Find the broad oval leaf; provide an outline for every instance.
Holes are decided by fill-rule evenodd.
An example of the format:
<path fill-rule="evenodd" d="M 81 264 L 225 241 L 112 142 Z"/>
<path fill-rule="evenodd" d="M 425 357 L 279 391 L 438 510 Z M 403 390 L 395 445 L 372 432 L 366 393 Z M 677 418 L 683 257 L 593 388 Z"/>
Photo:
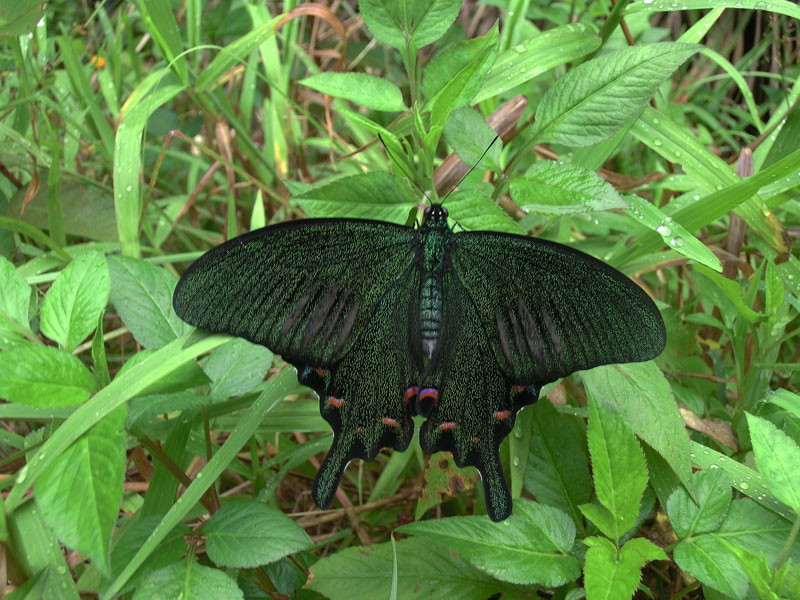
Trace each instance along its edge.
<path fill-rule="evenodd" d="M 571 415 L 560 414 L 548 400 L 541 400 L 525 410 L 533 412 L 533 433 L 531 437 L 527 468 L 525 472 L 524 486 L 538 501 L 561 509 L 569 514 L 580 528 L 583 520 L 578 507 L 588 502 L 592 491 L 592 479 L 590 474 L 586 449 L 585 433 L 582 428 L 583 420 Z"/>
<path fill-rule="evenodd" d="M 663 550 L 645 538 L 635 538 L 626 542 L 620 550 L 608 539 L 595 537 L 584 540 L 589 547 L 586 553 L 585 576 L 586 597 L 590 600 L 598 599 L 631 598 L 635 592 L 641 577 L 641 570 L 645 563 L 650 561 L 668 559 Z"/>
<path fill-rule="evenodd" d="M 43 333 L 70 352 L 96 328 L 99 318 L 107 304 L 110 290 L 110 279 L 105 257 L 101 252 L 91 251 L 72 261 L 59 275 L 47 293 L 41 307 L 41 328 Z"/>
<path fill-rule="evenodd" d="M 592 28 L 580 23 L 574 23 L 549 30 L 524 40 L 500 54 L 488 73 L 479 91 L 472 100 L 473 104 L 508 91 L 548 71 L 554 67 L 567 63 L 593 52 L 601 45 L 601 41 Z"/>
<path fill-rule="evenodd" d="M 514 513 L 505 521 L 496 524 L 483 517 L 471 516 L 425 521 L 404 525 L 397 530 L 427 538 L 446 545 L 483 571 L 503 581 L 520 584 L 539 583 L 553 588 L 580 577 L 580 568 L 576 558 L 570 554 L 575 538 L 575 526 L 572 520 L 559 509 L 520 498 L 515 500 Z"/>
<path fill-rule="evenodd" d="M 446 546 L 422 539 L 413 538 L 396 541 L 397 579 L 397 598 L 405 600 L 428 600 L 432 598 L 457 598 L 461 600 L 484 600 L 498 593 L 507 593 L 512 597 L 524 593 L 522 588 L 501 582 L 478 570 Z M 384 543 L 365 547 L 351 547 L 321 559 L 312 566 L 307 587 L 333 600 L 351 600 L 355 598 L 373 598 L 388 597 L 392 584 L 392 544 Z"/>
<path fill-rule="evenodd" d="M 273 353 L 263 346 L 257 345 L 242 339 L 235 339 L 213 350 L 202 369 L 211 380 L 213 394 L 217 396 L 235 396 L 251 391 L 263 380 L 272 362 Z"/>
<path fill-rule="evenodd" d="M 423 90 L 426 100 L 432 100 L 455 76 L 476 59 L 482 63 L 474 74 L 473 79 L 463 90 L 461 97 L 465 102 L 474 96 L 494 62 L 497 47 L 499 43 L 498 27 L 496 23 L 486 34 L 481 37 L 459 41 L 436 53 L 423 72 Z"/>
<path fill-rule="evenodd" d="M 215 513 L 203 527 L 203 532 L 206 536 L 206 550 L 209 557 L 219 566 L 238 568 L 251 568 L 275 561 L 285 556 L 309 548 L 313 543 L 303 529 L 278 509 L 257 501 L 243 501 L 229 503 Z"/>
<path fill-rule="evenodd" d="M 95 425 L 75 442 L 50 465 L 37 480 L 34 487 L 36 501 L 45 519 L 61 541 L 69 547 L 89 556 L 102 573 L 110 575 L 108 558 L 110 538 L 117 517 L 123 486 L 125 459 L 125 438 L 124 429 L 127 411 L 125 407 L 120 407 Z"/>
<path fill-rule="evenodd" d="M 366 108 L 382 111 L 393 111 L 398 112 L 406 110 L 400 89 L 387 80 L 362 73 L 341 73 L 325 72 L 303 79 L 299 83 L 333 97 L 346 99 Z"/>
<path fill-rule="evenodd" d="M 110 256 L 108 260 L 111 277 L 111 300 L 124 323 L 136 340 L 145 348 L 157 349 L 189 331 L 191 327 L 179 318 L 172 308 L 172 295 L 177 279 L 165 270 L 139 259 L 120 256 Z"/>
<path fill-rule="evenodd" d="M 53 347 L 37 346 L 20 346 L 0 353 L 0 397 L 12 402 L 41 407 L 61 407 L 81 404 L 90 397 L 95 388 L 95 381 L 92 375 L 79 359 L 68 352 Z"/>
<path fill-rule="evenodd" d="M 292 195 L 310 217 L 356 217 L 387 220 L 400 223 L 404 222 L 409 210 L 417 204 L 418 200 L 404 179 L 384 171 L 376 171 L 363 174 L 341 177 Z"/>
<path fill-rule="evenodd" d="M 626 208 L 626 204 L 611 184 L 587 169 L 566 163 L 547 160 L 541 160 L 532 165 L 523 176 L 512 179 L 510 183 L 510 190 L 512 198 L 519 207 L 525 211 L 548 216 L 575 214 L 609 210 L 613 208 Z"/>
<path fill-rule="evenodd" d="M 244 595 L 234 580 L 221 570 L 200 565 L 191 556 L 187 562 L 170 565 L 149 574 L 144 580 L 133 596 L 133 600 L 206 600 L 211 599 L 244 600 Z"/>
<path fill-rule="evenodd" d="M 747 413 L 747 421 L 756 462 L 758 469 L 771 492 L 779 499 L 797 512 L 800 512 L 800 448 L 793 440 L 767 420 Z"/>
<path fill-rule="evenodd" d="M 461 8 L 461 3 L 454 0 L 423 0 L 415 2 L 386 2 L 382 0 L 359 0 L 359 7 L 365 23 L 375 38 L 399 50 L 405 55 L 406 38 L 415 50 L 433 42 L 440 38 L 454 22 Z"/>
<path fill-rule="evenodd" d="M 501 154 L 503 145 L 500 138 L 495 139 L 498 135 L 486 122 L 478 111 L 468 107 L 461 107 L 451 113 L 444 127 L 444 134 L 447 140 L 463 163 L 472 167 L 478 167 L 482 170 L 488 168 L 499 171 Z"/>
<path fill-rule="evenodd" d="M 691 490 L 691 461 L 689 439 L 669 385 L 663 374 L 653 362 L 611 365 L 600 367 L 583 372 L 582 376 L 585 386 L 601 404 L 609 404 L 617 411 L 636 434 L 665 458 L 684 485 Z"/>
<path fill-rule="evenodd" d="M 672 43 L 661 43 L 627 48 L 599 56 L 575 68 L 559 79 L 545 94 L 536 112 L 536 138 L 538 142 L 558 143 L 571 147 L 581 147 L 597 143 L 611 136 L 623 126 L 633 121 L 648 100 L 668 76 L 701 47 L 697 45 Z"/>
<path fill-rule="evenodd" d="M 28 308 L 30 300 L 30 287 L 11 262 L 3 256 L 0 256 L 0 281 L 4 281 L 0 288 L 0 342 L 5 347 L 8 340 L 19 339 L 25 331 L 30 332 L 28 318 Z"/>
<path fill-rule="evenodd" d="M 684 539 L 699 533 L 706 533 L 716 531 L 728 512 L 732 499 L 729 477 L 722 469 L 710 469 L 694 473 L 693 478 L 695 486 L 697 502 L 691 497 L 683 486 L 677 486 L 667 499 L 665 507 L 673 528 L 680 539 Z"/>

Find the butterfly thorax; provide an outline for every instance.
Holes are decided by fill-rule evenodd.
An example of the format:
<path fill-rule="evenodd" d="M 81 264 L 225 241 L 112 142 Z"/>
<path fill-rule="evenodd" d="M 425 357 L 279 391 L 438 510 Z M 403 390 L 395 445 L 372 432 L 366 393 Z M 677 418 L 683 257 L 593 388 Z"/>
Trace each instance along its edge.
<path fill-rule="evenodd" d="M 421 279 L 419 305 L 419 318 L 420 336 L 423 355 L 430 359 L 434 356 L 439 345 L 441 334 L 443 315 L 443 303 L 442 274 L 447 255 L 447 250 L 452 232 L 447 223 L 447 210 L 440 205 L 435 204 L 426 208 L 419 231 L 421 246 L 421 254 L 418 258 L 421 272 Z"/>

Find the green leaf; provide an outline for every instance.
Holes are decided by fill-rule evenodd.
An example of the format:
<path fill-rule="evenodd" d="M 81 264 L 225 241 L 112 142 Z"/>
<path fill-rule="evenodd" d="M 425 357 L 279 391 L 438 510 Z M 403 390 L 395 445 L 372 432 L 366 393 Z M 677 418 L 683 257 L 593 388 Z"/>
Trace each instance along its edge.
<path fill-rule="evenodd" d="M 762 600 L 781 600 L 778 595 L 771 589 L 772 573 L 764 555 L 757 556 L 729 542 L 723 538 L 719 538 L 719 542 L 735 557 L 746 574 Z"/>
<path fill-rule="evenodd" d="M 42 574 L 44 580 L 41 585 L 36 585 L 29 595 L 24 596 L 25 600 L 81 600 L 59 541 L 45 522 L 35 502 L 26 502 L 11 513 L 8 518 L 9 538 L 5 543 L 14 550 L 15 561 L 24 573 Z M 36 596 L 36 591 L 42 588 L 42 592 Z M 8 594 L 5 599 L 11 600 L 12 595 Z"/>
<path fill-rule="evenodd" d="M 596 174 L 583 168 L 565 163 L 546 160 L 540 160 L 532 165 L 523 176 L 510 179 L 510 191 L 512 198 L 519 207 L 525 211 L 548 216 L 576 214 L 622 208 L 627 206 L 613 186 Z"/>
<path fill-rule="evenodd" d="M 800 513 L 800 447 L 790 438 L 770 422 L 748 413 L 746 415 L 757 466 L 771 492 L 780 500 L 796 511 Z"/>
<path fill-rule="evenodd" d="M 671 120 L 666 115 L 646 106 L 631 128 L 631 133 L 651 149 L 671 162 L 679 164 L 687 174 L 693 178 L 699 187 L 712 192 L 672 215 L 675 221 L 679 222 L 689 231 L 694 231 L 733 210 L 780 252 L 788 252 L 783 238 L 786 234 L 781 223 L 759 197 L 752 197 L 763 187 L 774 183 L 780 179 L 795 174 L 800 163 L 800 150 L 796 151 L 772 166 L 748 178 L 740 179 L 725 162 L 700 142 L 690 129 Z M 633 244 L 638 249 L 648 246 L 652 242 L 644 240 Z"/>
<path fill-rule="evenodd" d="M 623 418 L 633 432 L 664 457 L 687 488 L 691 488 L 691 463 L 689 439 L 684 428 L 684 424 L 674 400 L 669 384 L 661 371 L 652 361 L 646 362 L 603 366 L 582 373 L 584 385 L 600 404 L 607 404 Z"/>
<path fill-rule="evenodd" d="M 184 83 L 188 81 L 188 72 L 185 57 L 182 52 L 184 48 L 177 22 L 171 6 L 160 0 L 137 0 L 145 28 L 155 41 L 159 49 L 166 59 L 170 67 Z"/>
<path fill-rule="evenodd" d="M 184 90 L 185 86 L 167 69 L 156 69 L 144 78 L 129 95 L 117 119 L 119 123 L 114 140 L 113 170 L 114 192 L 114 205 L 116 216 L 120 249 L 124 255 L 138 257 L 140 252 L 140 225 L 142 214 L 142 197 L 140 177 L 142 169 L 142 142 L 144 138 L 144 130 L 151 115 L 162 105 Z"/>
<path fill-rule="evenodd" d="M 3 256 L 0 256 L 0 281 L 4 281 L 0 288 L 0 347 L 6 348 L 12 339 L 17 340 L 26 332 L 30 333 L 28 317 L 28 308 L 30 300 L 30 287 L 25 280 L 17 271 L 12 263 Z"/>
<path fill-rule="evenodd" d="M 110 256 L 108 260 L 111 277 L 111 299 L 123 322 L 137 341 L 146 348 L 158 349 L 192 329 L 176 315 L 172 307 L 172 295 L 178 279 L 165 270 L 142 260 L 119 256 Z"/>
<path fill-rule="evenodd" d="M 747 591 L 748 579 L 736 560 L 727 550 L 715 536 L 707 534 L 687 541 L 680 542 L 673 551 L 673 558 L 679 567 L 703 583 L 712 587 L 726 595 L 737 600 L 743 600 Z"/>
<path fill-rule="evenodd" d="M 480 84 L 486 72 L 487 66 L 492 60 L 496 52 L 497 44 L 493 44 L 487 38 L 482 49 L 462 68 L 449 80 L 430 103 L 431 109 L 431 117 L 429 135 L 433 135 L 439 127 L 443 128 L 451 114 L 455 109 L 466 103 Z M 435 147 L 434 141 L 429 141 L 430 147 Z M 434 140 L 438 142 L 438 135 Z"/>
<path fill-rule="evenodd" d="M 471 39 L 463 40 L 451 45 L 436 53 L 423 72 L 423 91 L 426 99 L 430 101 L 461 71 L 475 60 L 483 61 L 468 85 L 464 88 L 461 99 L 465 103 L 474 96 L 492 65 L 494 61 L 499 40 L 497 21 L 494 26 L 483 36 Z"/>
<path fill-rule="evenodd" d="M 737 0 L 735 5 L 737 9 L 751 9 L 787 15 L 796 19 L 800 19 L 800 7 L 795 3 L 789 0 L 772 0 L 768 2 L 761 0 Z M 655 3 L 650 0 L 636 0 L 627 5 L 626 10 L 628 14 L 644 11 L 673 11 L 677 8 L 670 3 L 662 2 Z M 681 10 L 716 9 L 721 3 L 717 0 L 681 0 Z"/>
<path fill-rule="evenodd" d="M 589 471 L 584 432 L 582 428 L 582 420 L 576 417 L 559 413 L 549 401 L 543 400 L 526 409 L 534 412 L 533 429 L 527 468 L 525 473 L 524 486 L 538 501 L 559 508 L 569 514 L 578 526 L 582 528 L 582 519 L 578 506 L 589 501 L 593 485 Z"/>
<path fill-rule="evenodd" d="M 700 533 L 714 532 L 718 528 L 726 516 L 732 500 L 730 484 L 728 477 L 722 469 L 712 469 L 693 473 L 693 479 L 696 492 L 695 497 L 697 502 L 690 496 L 684 487 L 679 486 L 669 495 L 665 507 L 673 528 L 680 539 L 684 539 Z"/>
<path fill-rule="evenodd" d="M 103 574 L 110 574 L 109 547 L 112 530 L 116 521 L 123 487 L 125 460 L 125 439 L 124 428 L 127 410 L 121 407 L 95 425 L 64 452 L 41 474 L 34 487 L 35 497 L 44 518 L 62 542 L 69 547 L 87 555 Z"/>
<path fill-rule="evenodd" d="M 365 23 L 374 36 L 380 41 L 400 50 L 402 55 L 406 55 L 406 38 L 414 49 L 418 49 L 439 39 L 454 22 L 461 8 L 461 3 L 454 0 L 402 0 L 391 2 L 380 0 L 360 0 L 359 7 Z"/>
<path fill-rule="evenodd" d="M 619 552 L 612 542 L 604 538 L 592 537 L 584 541 L 589 547 L 586 553 L 585 574 L 586 600 L 621 600 L 633 597 L 641 577 L 641 569 L 648 562 L 654 560 L 664 560 L 668 558 L 662 549 L 644 538 L 634 538 L 625 543 Z"/>
<path fill-rule="evenodd" d="M 203 566 L 190 557 L 186 562 L 168 566 L 149 574 L 144 580 L 133 596 L 133 600 L 206 600 L 211 599 L 244 600 L 244 596 L 234 580 L 221 570 Z"/>
<path fill-rule="evenodd" d="M 235 65 L 240 62 L 244 62 L 251 53 L 260 47 L 262 43 L 274 36 L 275 32 L 275 26 L 285 15 L 280 14 L 256 27 L 234 41 L 225 45 L 207 67 L 198 76 L 195 87 L 198 92 L 205 92 L 219 80 Z"/>
<path fill-rule="evenodd" d="M 620 416 L 607 403 L 599 404 L 592 391 L 587 387 L 589 417 L 588 424 L 588 439 L 596 494 L 600 503 L 608 509 L 614 518 L 616 527 L 614 531 L 603 531 L 609 536 L 618 539 L 635 524 L 644 490 L 647 484 L 647 474 L 645 460 L 636 438 Z"/>
<path fill-rule="evenodd" d="M 522 233 L 519 226 L 502 208 L 492 201 L 489 196 L 481 193 L 481 188 L 469 188 L 454 193 L 447 199 L 447 206 L 451 220 L 466 230 L 490 230 L 513 233 L 518 235 Z"/>
<path fill-rule="evenodd" d="M 800 419 L 800 396 L 782 388 L 774 390 L 771 390 L 767 398 L 768 401 L 777 405 Z"/>
<path fill-rule="evenodd" d="M 41 306 L 40 323 L 42 332 L 70 352 L 96 328 L 99 318 L 107 305 L 110 289 L 110 279 L 105 257 L 100 252 L 91 251 L 74 260 L 62 271 L 48 291 Z"/>
<path fill-rule="evenodd" d="M 382 111 L 402 111 L 406 110 L 400 89 L 389 81 L 362 73 L 341 73 L 325 72 L 303 79 L 299 83 L 333 97 L 346 99 L 366 108 Z"/>
<path fill-rule="evenodd" d="M 705 245 L 671 217 L 664 213 L 652 203 L 633 193 L 625 196 L 625 202 L 630 207 L 626 212 L 640 223 L 659 234 L 668 246 L 683 255 L 722 273 L 722 266 L 719 260 Z"/>
<path fill-rule="evenodd" d="M 206 550 L 210 559 L 220 566 L 236 568 L 250 568 L 275 561 L 285 556 L 309 548 L 313 543 L 303 529 L 278 509 L 257 501 L 240 501 L 226 504 L 208 520 L 201 530 L 206 536 Z"/>
<path fill-rule="evenodd" d="M 736 308 L 741 316 L 745 318 L 749 323 L 754 323 L 760 320 L 764 315 L 755 311 L 745 303 L 740 284 L 717 273 L 708 268 L 701 265 L 696 265 L 692 268 L 694 272 L 706 278 L 720 291 L 727 297 Z"/>
<path fill-rule="evenodd" d="M 556 67 L 592 53 L 600 47 L 601 41 L 596 35 L 594 29 L 582 23 L 574 23 L 545 31 L 524 40 L 501 53 L 490 69 L 480 89 L 471 102 L 474 104 L 499 94 L 504 93 Z"/>
<path fill-rule="evenodd" d="M 619 129 L 636 118 L 645 104 L 658 88 L 682 63 L 699 50 L 701 46 L 673 43 L 634 46 L 599 56 L 575 68 L 556 81 L 542 99 L 536 113 L 535 130 L 537 143 L 549 142 L 575 147 L 591 145 L 610 137 Z"/>
<path fill-rule="evenodd" d="M 179 502 L 173 504 L 161 522 L 148 539 L 140 548 L 121 573 L 115 575 L 115 579 L 102 599 L 111 600 L 122 587 L 173 528 L 178 525 L 234 459 L 236 455 L 262 422 L 264 416 L 282 400 L 298 384 L 292 369 L 286 369 L 269 381 L 262 392 L 244 413 L 224 443 L 216 452 L 213 457 L 183 493 Z M 179 353 L 202 349 L 209 350 L 209 346 L 202 341 Z M 107 389 L 110 389 L 117 382 L 117 377 Z M 210 343 L 214 340 L 213 336 L 208 339 Z"/>
<path fill-rule="evenodd" d="M 61 204 L 63 215 L 63 224 L 65 233 L 98 241 L 117 242 L 117 228 L 113 198 L 108 193 L 107 189 L 99 185 L 87 185 L 82 181 L 78 182 L 62 178 L 58 182 L 57 194 Z M 31 198 L 26 196 L 28 189 L 21 189 L 10 198 L 7 214 L 12 215 L 40 229 L 49 230 L 48 202 L 46 186 L 41 186 L 38 192 Z M 49 170 L 40 169 L 40 178 L 49 179 Z M 25 207 L 22 212 L 23 203 Z"/>
<path fill-rule="evenodd" d="M 293 197 L 310 217 L 343 217 L 380 219 L 400 223 L 404 223 L 410 209 L 419 202 L 404 179 L 384 171 L 375 171 L 362 174 L 343 177 L 322 183 L 315 187 L 296 193 Z"/>
<path fill-rule="evenodd" d="M 25 34 L 31 32 L 39 21 L 44 15 L 47 5 L 39 0 L 17 0 L 13 2 L 3 2 L 0 12 L 0 37 L 5 36 L 16 36 Z"/>
<path fill-rule="evenodd" d="M 90 372 L 77 357 L 57 348 L 38 345 L 28 345 L 13 348 L 0 353 L 0 396 L 9 402 L 15 402 L 38 407 L 61 407 L 81 404 L 90 397 L 95 388 L 95 382 Z"/>
<path fill-rule="evenodd" d="M 484 517 L 473 516 L 455 517 L 411 523 L 401 526 L 396 530 L 427 538 L 447 546 L 486 573 L 500 580 L 520 584 L 538 583 L 550 587 L 555 587 L 576 579 L 581 574 L 578 562 L 570 553 L 575 537 L 575 525 L 562 510 L 520 498 L 515 500 L 513 513 L 506 521 L 495 523 Z"/>
<path fill-rule="evenodd" d="M 406 600 L 427 600 L 431 598 L 456 598 L 460 600 L 484 600 L 498 593 L 522 592 L 521 588 L 502 583 L 478 570 L 448 548 L 425 539 L 411 538 L 395 542 L 397 558 L 397 597 Z M 332 600 L 351 600 L 355 598 L 379 598 L 388 596 L 392 582 L 392 547 L 388 542 L 364 547 L 352 547 L 339 551 L 319 560 L 311 568 L 311 573 L 306 587 Z"/>
<path fill-rule="evenodd" d="M 791 531 L 791 523 L 773 512 L 748 499 L 738 499 L 733 501 L 726 517 L 715 534 L 703 534 L 679 543 L 674 552 L 673 556 L 678 565 L 705 584 L 711 586 L 732 597 L 743 598 L 747 587 L 747 577 L 734 557 L 720 541 L 721 538 L 756 555 L 764 554 L 769 565 L 773 566 L 777 563 L 785 542 Z M 800 556 L 800 545 L 794 544 L 790 553 L 792 560 L 797 561 Z"/>
<path fill-rule="evenodd" d="M 113 540 L 110 560 L 112 573 L 117 573 L 121 571 L 151 534 L 161 520 L 161 515 L 142 516 L 141 510 L 129 521 L 123 525 L 115 532 Z M 181 524 L 174 528 L 137 572 L 125 589 L 131 590 L 138 586 L 141 579 L 151 572 L 179 561 L 186 552 L 187 548 L 185 537 L 194 533 L 186 526 Z M 102 595 L 110 581 L 106 579 L 99 590 Z M 152 486 L 157 484 L 155 480 L 151 480 L 148 495 L 152 492 Z M 172 477 L 176 487 L 178 482 Z"/>
<path fill-rule="evenodd" d="M 720 469 L 725 471 L 733 487 L 767 509 L 782 516 L 786 519 L 793 520 L 795 516 L 794 512 L 772 495 L 759 472 L 734 459 L 696 442 L 692 442 L 692 461 L 694 466 L 701 469 Z"/>
<path fill-rule="evenodd" d="M 497 134 L 486 122 L 478 111 L 468 107 L 461 107 L 450 114 L 444 128 L 446 139 L 463 163 L 471 167 L 478 166 L 478 162 L 483 155 L 483 159 L 479 167 L 481 169 L 491 168 L 499 171 L 500 159 L 503 144 L 501 138 L 494 141 Z"/>
<path fill-rule="evenodd" d="M 237 338 L 218 348 L 213 351 L 202 368 L 212 383 L 212 393 L 217 396 L 223 397 L 243 394 L 252 390 L 264 379 L 273 359 L 273 353 L 266 348 L 243 339 Z"/>

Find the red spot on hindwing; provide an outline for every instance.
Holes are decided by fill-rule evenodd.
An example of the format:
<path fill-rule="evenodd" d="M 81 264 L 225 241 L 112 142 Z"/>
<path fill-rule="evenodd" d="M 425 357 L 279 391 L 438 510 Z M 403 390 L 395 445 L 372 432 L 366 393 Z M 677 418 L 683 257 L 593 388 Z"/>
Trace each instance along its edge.
<path fill-rule="evenodd" d="M 327 402 L 328 405 L 333 406 L 338 408 L 344 405 L 344 400 L 333 396 L 329 396 Z"/>
<path fill-rule="evenodd" d="M 382 423 L 389 426 L 397 428 L 399 427 L 399 424 L 396 419 L 389 417 L 383 417 L 382 419 Z"/>
<path fill-rule="evenodd" d="M 441 431 L 450 430 L 455 428 L 456 427 L 456 423 L 452 421 L 447 421 L 449 422 L 444 422 L 439 425 L 438 429 Z"/>
<path fill-rule="evenodd" d="M 416 386 L 410 386 L 405 393 L 405 400 L 406 404 L 412 399 L 416 397 L 419 392 L 419 388 Z"/>
<path fill-rule="evenodd" d="M 510 411 L 508 410 L 501 410 L 499 411 L 495 411 L 494 414 L 494 418 L 501 420 L 508 418 L 510 415 Z"/>

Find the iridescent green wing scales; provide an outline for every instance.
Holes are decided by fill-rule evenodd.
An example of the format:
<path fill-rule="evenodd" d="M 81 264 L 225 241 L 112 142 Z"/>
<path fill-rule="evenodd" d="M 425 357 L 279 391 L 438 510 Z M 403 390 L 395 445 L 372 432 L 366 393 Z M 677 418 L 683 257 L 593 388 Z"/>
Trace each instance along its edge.
<path fill-rule="evenodd" d="M 386 222 L 351 219 L 312 219 L 278 224 L 233 239 L 211 250 L 190 266 L 176 287 L 173 302 L 177 314 L 188 323 L 210 331 L 229 333 L 268 347 L 293 364 L 310 364 L 319 368 L 339 361 L 368 323 L 385 293 L 408 267 L 414 256 L 414 229 Z"/>
<path fill-rule="evenodd" d="M 663 350 L 666 340 L 664 324 L 656 306 L 643 290 L 623 274 L 591 256 L 566 246 L 535 238 L 483 231 L 456 233 L 452 259 L 457 275 L 474 303 L 497 363 L 512 383 L 524 385 L 548 383 L 573 372 L 607 364 L 644 361 L 654 358 Z"/>
<path fill-rule="evenodd" d="M 321 414 L 334 429 L 334 442 L 319 471 L 312 492 L 318 506 L 329 506 L 347 463 L 354 458 L 372 459 L 383 446 L 406 450 L 413 433 L 412 413 L 406 401 L 406 390 L 417 382 L 421 363 L 415 313 L 419 290 L 418 271 L 414 268 L 416 232 L 410 228 L 380 221 L 341 219 L 319 219 L 280 224 L 246 234 L 209 251 L 186 271 L 176 289 L 173 300 L 176 313 L 188 323 L 207 330 L 233 334 L 270 348 L 298 369 L 298 379 L 319 393 Z"/>
<path fill-rule="evenodd" d="M 383 298 L 369 324 L 353 344 L 342 360 L 331 367 L 324 389 L 320 395 L 320 412 L 334 430 L 334 441 L 316 477 L 312 491 L 315 502 L 324 509 L 331 503 L 347 463 L 354 458 L 372 460 L 382 448 L 389 447 L 402 451 L 408 447 L 414 431 L 411 408 L 406 400 L 408 389 L 418 381 L 421 362 L 418 349 L 419 344 L 416 326 L 416 299 L 419 292 L 419 270 L 410 266 Z"/>
<path fill-rule="evenodd" d="M 433 367 L 420 386 L 438 389 L 438 396 L 420 432 L 420 444 L 427 454 L 442 450 L 451 451 L 457 466 L 477 466 L 483 481 L 488 513 L 493 521 L 503 520 L 511 514 L 512 502 L 499 457 L 499 445 L 512 429 L 516 412 L 524 405 L 535 402 L 539 389 L 514 387 L 502 371 L 493 354 L 491 344 L 472 299 L 452 268 L 446 270 L 443 277 L 444 301 L 444 315 L 441 345 Z"/>

